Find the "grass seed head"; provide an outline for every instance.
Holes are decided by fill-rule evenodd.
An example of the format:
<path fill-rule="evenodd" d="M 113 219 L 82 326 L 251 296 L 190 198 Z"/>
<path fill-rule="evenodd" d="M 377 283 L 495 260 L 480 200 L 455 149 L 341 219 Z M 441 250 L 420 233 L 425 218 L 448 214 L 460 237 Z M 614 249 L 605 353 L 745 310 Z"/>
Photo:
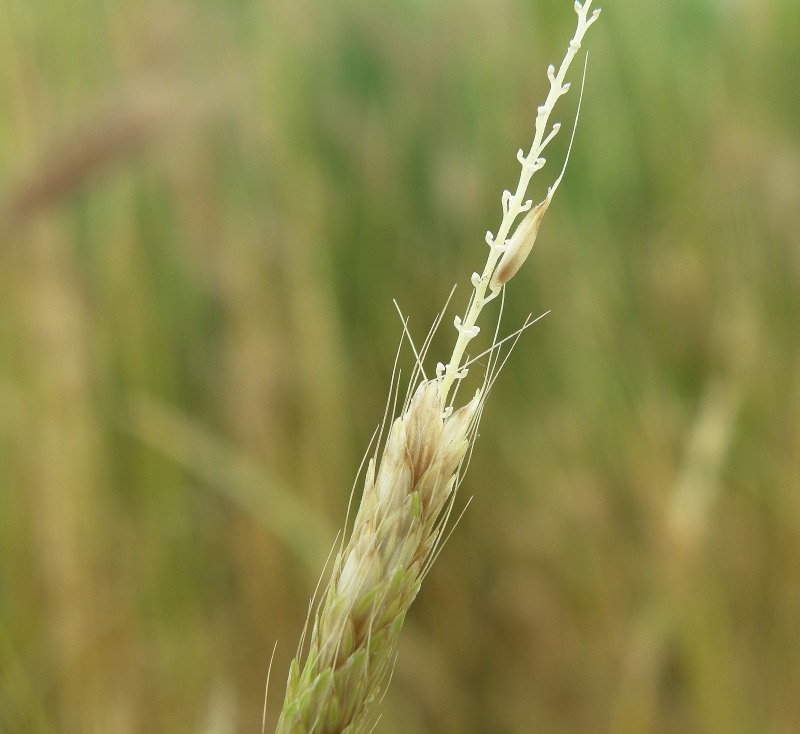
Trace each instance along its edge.
<path fill-rule="evenodd" d="M 491 374 L 487 374 L 487 384 L 465 406 L 453 411 L 450 396 L 454 383 L 466 376 L 465 355 L 468 344 L 480 331 L 475 322 L 484 306 L 498 294 L 526 260 L 561 176 L 549 190 L 546 199 L 533 208 L 524 197 L 532 175 L 544 165 L 543 150 L 560 129 L 557 123 L 547 132 L 549 117 L 558 98 L 570 88 L 564 77 L 584 35 L 600 11 L 588 15 L 592 0 L 575 3 L 578 25 L 557 73 L 552 64 L 546 72 L 551 86 L 544 104 L 538 108 L 533 145 L 527 155 L 520 151 L 521 174 L 516 191 L 502 194 L 503 218 L 496 235 L 486 234 L 490 250 L 483 274 L 473 273 L 471 298 L 464 317 L 456 316 L 454 322 L 458 335 L 449 363 L 437 365 L 435 380 L 421 380 L 399 416 L 392 423 L 379 456 L 368 463 L 362 497 L 349 541 L 334 560 L 332 575 L 314 619 L 304 665 L 299 665 L 300 652 L 291 665 L 287 691 L 277 730 L 278 734 L 354 734 L 370 728 L 369 705 L 377 696 L 391 666 L 400 629 L 440 543 L 460 476 L 460 471 L 476 431 Z M 527 212 L 510 239 L 506 240 L 516 219 Z"/>

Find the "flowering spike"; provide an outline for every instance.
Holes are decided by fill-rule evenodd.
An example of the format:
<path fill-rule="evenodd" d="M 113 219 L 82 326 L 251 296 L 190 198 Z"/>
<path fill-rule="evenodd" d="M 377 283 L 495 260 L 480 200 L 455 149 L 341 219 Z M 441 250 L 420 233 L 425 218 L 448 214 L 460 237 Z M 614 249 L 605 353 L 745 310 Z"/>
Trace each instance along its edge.
<path fill-rule="evenodd" d="M 478 391 L 471 402 L 455 410 L 451 393 L 455 382 L 467 376 L 466 349 L 480 330 L 476 323 L 484 306 L 503 292 L 504 285 L 520 266 L 533 242 L 538 226 L 563 175 L 564 167 L 543 201 L 532 208 L 525 197 L 532 174 L 544 165 L 543 151 L 553 134 L 546 136 L 551 113 L 563 89 L 566 74 L 588 26 L 587 12 L 592 0 L 574 3 L 578 15 L 575 35 L 558 69 L 549 68 L 550 90 L 536 117 L 533 141 L 527 156 L 517 155 L 522 166 L 514 194 L 503 194 L 503 217 L 495 233 L 485 233 L 490 250 L 482 275 L 472 274 L 473 289 L 465 313 L 452 321 L 458 333 L 449 362 L 436 364 L 436 380 L 421 380 L 389 427 L 378 455 L 369 460 L 364 488 L 349 540 L 338 548 L 330 580 L 313 615 L 307 640 L 304 632 L 305 663 L 300 664 L 301 652 L 291 665 L 288 686 L 276 733 L 366 731 L 372 721 L 368 705 L 379 697 L 382 682 L 396 658 L 395 647 L 402 623 L 423 579 L 434 560 L 459 482 L 460 472 L 476 434 L 486 391 Z M 489 389 L 497 369 L 489 369 L 484 388 Z"/>

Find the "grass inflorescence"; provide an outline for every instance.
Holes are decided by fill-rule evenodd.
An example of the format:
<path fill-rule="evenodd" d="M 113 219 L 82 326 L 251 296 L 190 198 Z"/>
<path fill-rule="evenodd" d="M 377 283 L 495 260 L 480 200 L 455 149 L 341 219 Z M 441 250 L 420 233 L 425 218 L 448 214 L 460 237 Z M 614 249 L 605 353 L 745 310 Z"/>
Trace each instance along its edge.
<path fill-rule="evenodd" d="M 330 734 L 365 731 L 370 723 L 370 705 L 376 700 L 391 666 L 401 627 L 438 547 L 460 478 L 460 469 L 473 439 L 492 375 L 488 370 L 484 385 L 466 405 L 455 410 L 450 398 L 454 385 L 466 375 L 464 356 L 471 340 L 480 332 L 476 322 L 486 304 L 498 296 L 529 253 L 541 221 L 562 176 L 550 187 L 546 198 L 536 206 L 524 197 L 532 176 L 544 166 L 543 150 L 561 128 L 557 123 L 548 131 L 548 121 L 557 99 L 570 89 L 564 78 L 587 30 L 599 15 L 599 9 L 588 15 L 592 0 L 575 3 L 578 26 L 558 70 L 552 65 L 547 69 L 550 90 L 536 117 L 534 140 L 527 154 L 519 150 L 520 178 L 515 191 L 502 193 L 503 218 L 496 234 L 487 231 L 489 254 L 482 274 L 472 274 L 473 291 L 464 317 L 455 316 L 456 342 L 448 364 L 437 363 L 435 379 L 424 379 L 411 390 L 399 416 L 394 419 L 379 457 L 370 459 L 361 501 L 349 540 L 335 558 L 332 574 L 313 621 L 308 648 L 301 664 L 299 655 L 291 663 L 285 698 L 277 729 L 278 734 Z M 510 237 L 515 220 L 529 211 Z"/>

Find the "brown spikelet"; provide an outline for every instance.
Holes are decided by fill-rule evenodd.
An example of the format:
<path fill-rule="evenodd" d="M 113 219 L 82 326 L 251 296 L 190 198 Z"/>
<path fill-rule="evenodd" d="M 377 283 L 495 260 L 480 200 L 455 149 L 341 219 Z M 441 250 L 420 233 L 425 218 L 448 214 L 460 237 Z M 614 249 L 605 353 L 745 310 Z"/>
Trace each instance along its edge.
<path fill-rule="evenodd" d="M 437 380 L 420 383 L 405 412 L 391 426 L 376 472 L 374 459 L 370 461 L 361 503 L 348 544 L 337 557 L 331 578 L 315 618 L 305 663 L 301 669 L 297 658 L 292 663 L 283 707 L 277 731 L 281 734 L 360 732 L 368 726 L 368 705 L 376 698 L 390 666 L 396 642 L 407 611 L 415 597 L 442 530 L 442 517 L 458 481 L 458 472 L 472 438 L 480 407 L 480 393 L 466 406 L 443 418 L 441 396 Z"/>

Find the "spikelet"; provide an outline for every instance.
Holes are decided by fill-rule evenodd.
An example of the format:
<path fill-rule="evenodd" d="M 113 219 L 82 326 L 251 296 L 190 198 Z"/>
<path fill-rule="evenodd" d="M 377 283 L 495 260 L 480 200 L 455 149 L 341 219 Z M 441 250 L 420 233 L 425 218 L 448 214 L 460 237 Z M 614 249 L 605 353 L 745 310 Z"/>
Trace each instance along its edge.
<path fill-rule="evenodd" d="M 552 198 L 548 196 L 529 211 L 521 222 L 508 242 L 499 263 L 493 273 L 490 282 L 490 290 L 496 291 L 510 280 L 518 271 L 527 258 L 536 240 L 541 222 Z"/>
<path fill-rule="evenodd" d="M 467 405 L 443 418 L 438 381 L 433 380 L 420 383 L 405 412 L 392 423 L 376 472 L 374 458 L 368 468 L 362 499 L 349 543 L 336 559 L 331 580 L 314 622 L 305 664 L 301 669 L 295 659 L 291 667 L 284 706 L 277 729 L 278 734 L 360 732 L 368 723 L 367 706 L 379 693 L 393 658 L 395 645 L 407 611 L 416 596 L 443 529 L 442 520 L 458 482 L 459 472 L 477 423 L 482 396 L 480 391 Z"/>

